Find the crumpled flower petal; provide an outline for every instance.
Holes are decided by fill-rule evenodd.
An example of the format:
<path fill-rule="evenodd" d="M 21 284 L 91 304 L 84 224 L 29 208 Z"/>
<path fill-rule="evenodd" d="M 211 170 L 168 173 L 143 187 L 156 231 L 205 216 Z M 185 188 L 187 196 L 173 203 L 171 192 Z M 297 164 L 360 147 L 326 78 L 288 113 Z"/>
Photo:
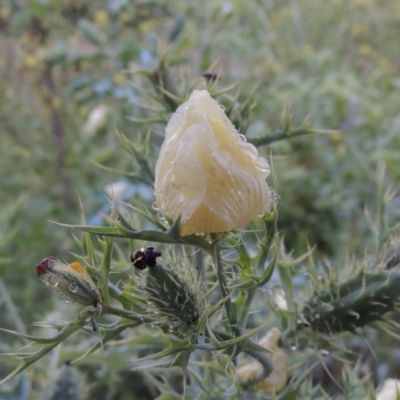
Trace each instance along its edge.
<path fill-rule="evenodd" d="M 178 108 L 171 118 L 166 128 L 166 136 L 156 165 L 155 178 L 155 188 L 156 204 L 161 214 L 174 220 L 181 216 L 181 232 L 182 236 L 199 232 L 206 233 L 230 231 L 243 226 L 255 217 L 270 208 L 272 204 L 272 194 L 265 180 L 271 171 L 266 159 L 259 157 L 257 150 L 252 144 L 246 142 L 238 132 L 215 100 L 214 101 L 206 90 L 195 90 L 189 100 Z"/>
<path fill-rule="evenodd" d="M 400 396 L 400 380 L 392 378 L 390 378 L 385 380 L 376 394 L 376 400 L 397 400 Z"/>
<path fill-rule="evenodd" d="M 266 393 L 274 393 L 282 389 L 286 384 L 288 372 L 288 368 L 287 357 L 283 350 L 278 348 L 278 342 L 281 336 L 281 332 L 276 328 L 273 328 L 257 343 L 272 352 L 269 355 L 273 364 L 273 369 L 270 375 L 262 381 L 252 386 L 253 391 L 254 390 L 262 391 Z M 237 372 L 237 376 L 244 382 L 252 380 L 262 368 L 261 364 L 257 361 L 254 361 L 242 367 Z"/>

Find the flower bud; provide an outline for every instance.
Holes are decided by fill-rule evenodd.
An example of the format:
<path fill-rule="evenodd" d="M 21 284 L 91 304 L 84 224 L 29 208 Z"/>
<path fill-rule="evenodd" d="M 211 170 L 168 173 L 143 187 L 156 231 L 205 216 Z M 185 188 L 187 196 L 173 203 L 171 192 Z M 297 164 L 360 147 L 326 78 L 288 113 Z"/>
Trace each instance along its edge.
<path fill-rule="evenodd" d="M 206 233 L 225 232 L 241 227 L 272 206 L 272 194 L 265 180 L 271 171 L 266 159 L 259 157 L 257 149 L 240 135 L 216 101 L 212 99 L 206 90 L 195 90 L 189 100 L 178 108 L 171 118 L 166 128 L 166 134 L 156 166 L 155 177 L 155 188 L 156 204 L 163 216 L 175 220 L 181 217 L 181 232 L 182 236 L 198 232 Z"/>
<path fill-rule="evenodd" d="M 252 386 L 253 391 L 254 390 L 262 391 L 266 393 L 274 393 L 282 389 L 286 383 L 287 379 L 288 366 L 287 363 L 287 358 L 282 349 L 278 349 L 278 342 L 282 333 L 277 328 L 273 328 L 257 343 L 261 346 L 267 349 L 271 352 L 269 355 L 273 365 L 273 369 L 269 376 L 262 381 Z M 258 372 L 262 370 L 262 366 L 258 361 L 254 361 L 242 367 L 237 371 L 237 375 L 242 381 L 246 382 L 254 379 Z"/>
<path fill-rule="evenodd" d="M 63 263 L 54 257 L 47 257 L 40 262 L 36 267 L 37 276 L 43 281 L 67 303 L 69 302 L 87 306 L 92 306 L 101 309 L 103 300 L 99 289 L 94 283 L 86 271 L 79 262 L 74 262 L 70 264 Z"/>
<path fill-rule="evenodd" d="M 126 293 L 131 293 L 142 307 L 147 319 L 152 321 L 150 326 L 168 327 L 168 331 L 185 331 L 188 327 L 195 326 L 204 311 L 206 304 L 205 294 L 204 294 L 200 275 L 194 272 L 189 257 L 176 254 L 172 251 L 167 251 L 164 264 L 156 264 L 156 258 L 162 255 L 156 248 L 139 249 L 132 254 L 133 262 L 136 268 L 143 270 L 147 267 L 147 273 L 144 271 L 135 276 L 136 286 L 125 288 Z"/>

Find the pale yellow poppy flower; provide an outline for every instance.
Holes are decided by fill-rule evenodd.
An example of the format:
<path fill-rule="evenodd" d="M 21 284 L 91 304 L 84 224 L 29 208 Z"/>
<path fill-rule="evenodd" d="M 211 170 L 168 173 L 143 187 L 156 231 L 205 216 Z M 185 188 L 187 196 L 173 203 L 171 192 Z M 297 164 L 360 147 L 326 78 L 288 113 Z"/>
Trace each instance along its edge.
<path fill-rule="evenodd" d="M 240 135 L 219 105 L 206 90 L 195 90 L 187 102 L 181 105 L 172 116 L 166 128 L 166 134 L 156 166 L 155 177 L 155 188 L 156 204 L 162 216 L 175 220 L 181 216 L 181 236 L 197 233 L 227 232 L 243 226 L 258 215 L 263 213 L 272 206 L 272 193 L 265 180 L 271 171 L 266 159 L 260 157 L 255 146 L 249 143 Z"/>

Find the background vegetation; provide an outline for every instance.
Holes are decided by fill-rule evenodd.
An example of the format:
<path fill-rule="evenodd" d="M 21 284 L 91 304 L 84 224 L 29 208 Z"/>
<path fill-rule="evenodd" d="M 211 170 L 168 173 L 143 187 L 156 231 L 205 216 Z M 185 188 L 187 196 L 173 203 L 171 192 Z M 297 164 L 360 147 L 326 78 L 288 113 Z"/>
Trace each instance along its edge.
<path fill-rule="evenodd" d="M 216 1 L 211 2 L 174 0 L 165 1 L 3 0 L 0 7 L 0 202 L 1 327 L 30 332 L 32 322 L 75 313 L 55 299 L 35 277 L 34 267 L 44 256 L 52 255 L 68 260 L 77 249 L 70 231 L 48 221 L 78 224 L 81 217 L 80 196 L 89 224 L 101 224 L 103 214 L 110 210 L 105 195 L 113 184 L 115 195 L 124 200 L 144 202 L 150 208 L 153 201 L 150 175 L 138 174 L 141 164 L 127 155 L 115 134 L 116 128 L 139 146 L 145 142 L 149 131 L 151 144 L 145 159 L 154 167 L 166 122 L 179 102 L 151 102 L 148 93 L 161 97 L 153 85 L 160 78 L 166 84 L 166 71 L 178 82 L 177 93 L 189 95 L 190 88 L 205 86 L 202 72 L 212 70 L 218 74 L 220 88 L 238 84 L 217 99 L 228 108 L 235 97 L 249 104 L 248 111 L 229 109 L 232 119 L 243 134 L 252 139 L 276 132 L 289 115 L 295 126 L 308 122 L 311 127 L 341 131 L 330 135 L 310 135 L 259 147 L 260 152 L 269 157 L 272 152 L 280 200 L 278 227 L 284 237 L 287 250 L 298 256 L 315 244 L 315 263 L 320 266 L 328 256 L 332 267 L 346 263 L 352 257 L 364 257 L 366 246 L 374 241 L 364 213 L 366 206 L 374 219 L 379 203 L 378 185 L 384 182 L 387 188 L 397 188 L 400 177 L 399 65 L 400 4 L 393 0 Z M 130 363 L 118 356 L 105 360 L 99 352 L 77 365 L 87 383 L 88 398 L 121 399 L 155 398 L 154 387 L 143 380 L 143 387 L 131 387 L 133 381 Z M 367 332 L 367 341 L 357 340 L 351 345 L 361 366 L 355 378 L 352 364 L 342 379 L 360 381 L 372 374 L 372 385 L 398 374 L 400 366 L 391 343 L 374 332 Z M 28 389 L 38 397 L 49 380 L 52 368 L 69 355 L 67 350 L 51 359 L 29 370 L 17 387 L 2 388 L 4 399 Z M 400 199 L 397 194 L 387 206 L 386 220 L 392 223 L 400 222 Z M 21 343 L 3 332 L 0 337 L 1 348 L 7 351 Z M 332 381 L 322 367 L 314 382 Z M 341 379 L 334 360 L 326 357 L 331 373 Z M 91 125 L 94 110 L 102 117 L 97 127 Z M 330 394 L 347 398 L 339 384 Z M 10 366 L 2 362 L 0 368 L 2 377 Z M 77 336 L 70 342 L 77 346 Z"/>

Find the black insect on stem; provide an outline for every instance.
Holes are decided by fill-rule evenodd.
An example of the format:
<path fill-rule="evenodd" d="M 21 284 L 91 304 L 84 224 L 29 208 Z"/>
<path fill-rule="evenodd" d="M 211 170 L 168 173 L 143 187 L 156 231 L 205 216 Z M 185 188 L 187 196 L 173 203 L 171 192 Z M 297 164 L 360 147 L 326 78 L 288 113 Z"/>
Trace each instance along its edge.
<path fill-rule="evenodd" d="M 218 76 L 218 74 L 216 72 L 212 71 L 206 71 L 202 73 L 202 75 L 208 83 L 209 82 L 213 82 L 217 80 Z"/>
<path fill-rule="evenodd" d="M 154 267 L 156 264 L 156 258 L 161 256 L 161 252 L 153 247 L 148 247 L 146 248 L 142 248 L 136 251 L 131 255 L 130 259 L 133 266 L 143 271 L 146 267 Z"/>

